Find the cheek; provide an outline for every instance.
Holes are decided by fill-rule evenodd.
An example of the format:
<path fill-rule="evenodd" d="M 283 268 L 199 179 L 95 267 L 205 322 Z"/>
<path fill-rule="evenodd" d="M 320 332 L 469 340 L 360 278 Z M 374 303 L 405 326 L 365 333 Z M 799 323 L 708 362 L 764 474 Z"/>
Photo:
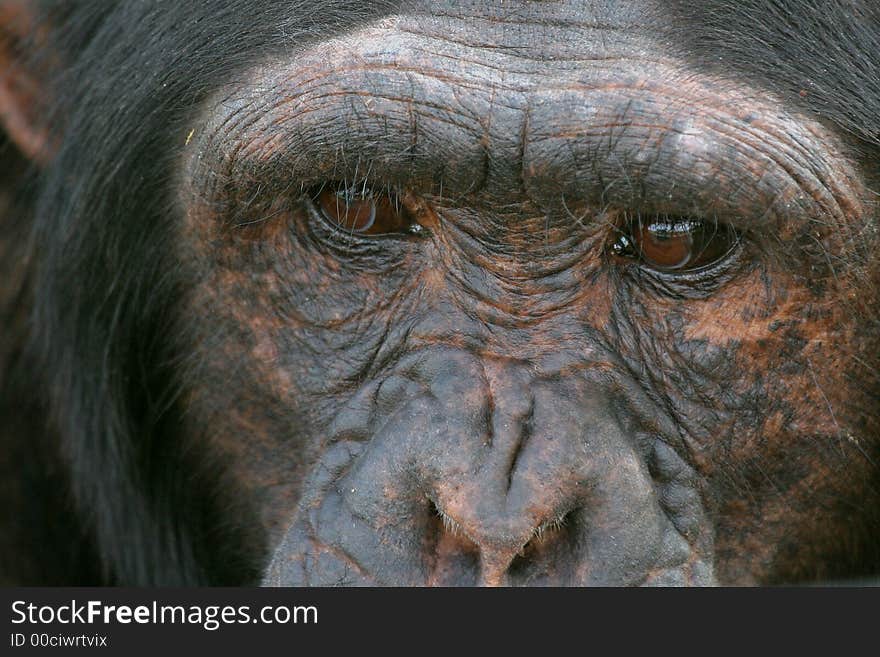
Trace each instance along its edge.
<path fill-rule="evenodd" d="M 310 458 L 310 445 L 303 437 L 308 431 L 309 419 L 296 402 L 301 397 L 297 372 L 289 368 L 284 339 L 298 324 L 297 318 L 284 311 L 285 280 L 277 265 L 278 255 L 288 249 L 284 218 L 270 224 L 253 224 L 241 230 L 223 225 L 210 208 L 198 206 L 190 209 L 180 240 L 182 265 L 189 269 L 187 280 L 197 281 L 187 292 L 182 314 L 179 318 L 183 364 L 186 433 L 205 445 L 214 458 L 217 474 L 239 498 L 249 504 L 260 525 L 274 537 L 286 528 L 285 511 L 297 502 L 299 492 L 293 484 L 304 476 Z"/>
<path fill-rule="evenodd" d="M 783 436 L 825 435 L 845 438 L 859 426 L 869 408 L 864 402 L 877 391 L 876 360 L 879 340 L 876 318 L 850 302 L 852 286 L 842 280 L 822 286 L 820 293 L 806 289 L 791 276 L 755 270 L 745 279 L 722 290 L 710 300 L 691 308 L 681 316 L 682 344 L 705 352 L 716 351 L 724 355 L 728 367 L 721 370 L 728 406 L 737 411 L 734 421 L 738 431 L 730 439 L 740 443 L 746 435 Z"/>
<path fill-rule="evenodd" d="M 681 316 L 682 343 L 697 353 L 720 353 L 728 367 L 718 367 L 713 387 L 704 391 L 717 421 L 701 434 L 697 449 L 708 468 L 712 500 L 715 504 L 718 560 L 726 566 L 720 575 L 732 580 L 749 571 L 760 578 L 762 572 L 774 572 L 777 576 L 797 578 L 801 564 L 820 563 L 843 541 L 859 541 L 852 533 L 852 511 L 875 495 L 870 463 L 878 457 L 877 401 L 880 396 L 877 355 L 880 344 L 877 320 L 848 301 L 853 297 L 842 279 L 822 287 L 821 294 L 799 287 L 794 280 L 778 273 L 764 278 L 757 272 Z"/>
<path fill-rule="evenodd" d="M 284 529 L 286 510 L 296 504 L 299 492 L 294 484 L 304 476 L 311 458 L 309 441 L 304 438 L 309 432 L 310 419 L 296 403 L 299 398 L 296 373 L 287 368 L 277 337 L 283 331 L 280 321 L 266 316 L 258 300 L 252 297 L 247 307 L 248 321 L 243 321 L 244 308 L 231 302 L 228 289 L 216 288 L 206 282 L 190 306 L 190 319 L 199 325 L 189 333 L 185 388 L 186 392 L 185 432 L 200 441 L 214 457 L 218 475 L 227 479 L 229 489 L 251 504 L 252 512 L 271 538 Z"/>
<path fill-rule="evenodd" d="M 339 260 L 296 236 L 300 217 L 293 211 L 274 212 L 271 224 L 249 224 L 242 229 L 223 225 L 206 207 L 191 209 L 182 239 L 182 261 L 189 270 L 187 279 L 198 283 L 187 292 L 184 315 L 178 318 L 182 337 L 179 352 L 186 355 L 184 374 L 186 432 L 207 446 L 216 457 L 217 469 L 229 482 L 229 487 L 248 501 L 272 540 L 284 529 L 301 493 L 299 485 L 324 447 L 322 430 L 349 393 L 346 383 L 358 377 L 360 367 L 376 352 L 386 328 L 394 288 L 400 290 L 405 265 L 392 272 L 378 268 L 353 274 L 340 268 Z"/>

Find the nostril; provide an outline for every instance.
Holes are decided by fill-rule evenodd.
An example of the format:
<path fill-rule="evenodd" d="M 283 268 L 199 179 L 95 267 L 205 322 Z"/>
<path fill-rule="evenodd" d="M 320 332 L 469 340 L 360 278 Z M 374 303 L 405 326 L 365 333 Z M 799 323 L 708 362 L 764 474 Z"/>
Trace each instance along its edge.
<path fill-rule="evenodd" d="M 427 572 L 426 583 L 431 586 L 474 585 L 479 582 L 480 560 L 480 549 L 465 533 L 461 525 L 452 517 L 443 511 L 429 498 L 428 505 L 428 533 L 426 537 L 426 568 Z"/>
<path fill-rule="evenodd" d="M 530 538 L 522 547 L 518 553 L 518 558 L 524 558 L 531 549 L 553 539 L 565 529 L 568 524 L 572 511 L 565 511 L 539 525 L 534 529 Z"/>
<path fill-rule="evenodd" d="M 563 529 L 567 523 L 571 511 L 567 511 L 545 522 L 538 526 L 534 531 L 532 537 L 527 545 L 535 541 L 542 542 L 548 538 L 553 534 Z"/>
<path fill-rule="evenodd" d="M 536 527 L 530 538 L 511 562 L 507 569 L 507 575 L 512 585 L 550 585 L 558 579 L 553 576 L 554 570 L 563 570 L 575 561 L 574 556 L 578 549 L 578 509 L 560 513 Z"/>
<path fill-rule="evenodd" d="M 442 527 L 445 532 L 454 536 L 463 536 L 464 532 L 460 524 L 448 514 L 438 507 L 434 502 L 429 499 L 431 511 L 439 518 L 442 524 Z"/>

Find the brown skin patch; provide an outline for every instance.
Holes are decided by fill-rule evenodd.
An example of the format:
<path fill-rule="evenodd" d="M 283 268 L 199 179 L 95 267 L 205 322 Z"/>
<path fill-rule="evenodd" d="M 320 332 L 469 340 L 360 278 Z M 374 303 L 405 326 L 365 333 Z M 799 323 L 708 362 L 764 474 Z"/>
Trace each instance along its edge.
<path fill-rule="evenodd" d="M 814 261 L 806 248 L 796 267 L 783 268 L 778 262 L 762 263 L 683 315 L 684 337 L 723 351 L 733 367 L 725 381 L 737 406 L 749 398 L 748 406 L 733 408 L 720 445 L 707 436 L 708 460 L 721 464 L 735 491 L 747 491 L 745 498 L 724 502 L 717 549 L 726 555 L 727 577 L 734 581 L 748 573 L 752 581 L 792 581 L 808 575 L 821 551 L 858 543 L 844 518 L 876 504 L 873 475 L 877 460 L 875 407 L 878 399 L 877 320 L 867 309 L 878 306 L 876 293 L 869 293 L 863 271 L 876 271 L 877 262 L 864 262 L 859 253 L 846 252 L 853 246 L 843 239 L 854 224 L 853 216 L 842 219 L 821 249 L 824 261 Z M 853 262 L 853 269 L 827 265 L 831 263 Z"/>
<path fill-rule="evenodd" d="M 250 502 L 275 552 L 268 579 L 273 583 L 504 584 L 761 583 L 846 575 L 864 561 L 870 532 L 876 531 L 877 403 L 880 393 L 876 283 L 875 207 L 841 145 L 817 123 L 781 111 L 778 101 L 730 82 L 693 74 L 677 63 L 636 58 L 611 71 L 508 59 L 491 49 L 467 45 L 469 68 L 461 68 L 461 45 L 385 25 L 366 30 L 342 50 L 326 45 L 300 55 L 296 67 L 275 64 L 254 72 L 255 83 L 225 92 L 192 142 L 184 172 L 182 258 L 193 274 L 184 350 L 189 354 L 187 427 L 210 445 L 235 491 Z M 730 223 L 741 239 L 723 261 L 690 273 L 659 272 L 612 250 L 631 212 L 676 214 Z M 358 235 L 327 223 L 310 199 L 322 182 L 361 184 L 401 200 L 421 231 L 374 237 Z"/>

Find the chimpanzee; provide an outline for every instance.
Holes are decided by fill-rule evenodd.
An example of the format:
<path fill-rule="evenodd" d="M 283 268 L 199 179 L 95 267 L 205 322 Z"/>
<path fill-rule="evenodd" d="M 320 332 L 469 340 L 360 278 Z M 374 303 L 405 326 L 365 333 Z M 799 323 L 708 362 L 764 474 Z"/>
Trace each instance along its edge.
<path fill-rule="evenodd" d="M 872 0 L 539 0 L 110 2 L 11 0 L 0 7 L 0 115 L 4 132 L 0 218 L 0 418 L 4 583 L 358 585 L 755 585 L 874 577 L 880 570 L 880 9 Z"/>

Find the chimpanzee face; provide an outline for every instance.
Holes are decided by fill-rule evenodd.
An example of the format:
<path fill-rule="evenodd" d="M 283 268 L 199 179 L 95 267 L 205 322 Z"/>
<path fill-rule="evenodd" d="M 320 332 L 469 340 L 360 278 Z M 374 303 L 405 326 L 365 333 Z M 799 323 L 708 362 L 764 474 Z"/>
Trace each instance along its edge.
<path fill-rule="evenodd" d="M 177 175 L 175 257 L 186 281 L 176 316 L 183 431 L 221 466 L 223 485 L 253 524 L 248 531 L 271 557 L 266 582 L 274 584 L 750 584 L 852 574 L 876 551 L 878 427 L 878 255 L 876 174 L 856 140 L 784 92 L 770 70 L 766 82 L 689 53 L 670 39 L 681 20 L 661 2 L 448 2 L 419 3 L 327 39 L 301 43 L 247 68 L 206 100 L 190 124 Z"/>
<path fill-rule="evenodd" d="M 754 584 L 874 577 L 880 570 L 880 11 L 870 0 L 621 0 L 617 1 L 423 0 L 225 0 L 208 3 L 10 1 L 0 4 L 0 149 L 0 285 L 0 581 L 27 584 L 354 584 L 417 585 Z"/>

